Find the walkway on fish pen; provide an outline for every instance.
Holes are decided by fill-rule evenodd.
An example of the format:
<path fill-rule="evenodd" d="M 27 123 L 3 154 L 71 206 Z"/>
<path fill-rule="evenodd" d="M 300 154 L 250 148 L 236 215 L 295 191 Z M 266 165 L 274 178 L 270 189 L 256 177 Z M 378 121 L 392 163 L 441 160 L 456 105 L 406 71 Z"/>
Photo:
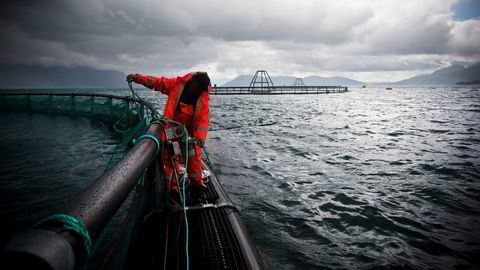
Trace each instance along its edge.
<path fill-rule="evenodd" d="M 320 94 L 341 93 L 348 92 L 348 87 L 342 86 L 287 86 L 253 87 L 219 87 L 213 86 L 211 94 L 216 95 L 285 95 L 289 94 L 293 95 L 308 94 Z"/>

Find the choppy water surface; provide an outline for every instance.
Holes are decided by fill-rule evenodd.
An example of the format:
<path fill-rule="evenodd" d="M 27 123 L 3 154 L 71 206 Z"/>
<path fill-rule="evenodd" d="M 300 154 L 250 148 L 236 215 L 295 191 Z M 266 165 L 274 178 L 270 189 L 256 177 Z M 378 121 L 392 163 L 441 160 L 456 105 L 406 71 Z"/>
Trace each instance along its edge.
<path fill-rule="evenodd" d="M 352 89 L 346 94 L 283 96 L 211 96 L 211 119 L 213 131 L 209 133 L 208 152 L 227 191 L 242 211 L 242 217 L 267 266 L 272 269 L 332 269 L 403 268 L 472 269 L 480 267 L 480 90 L 472 87 L 395 88 L 391 92 L 381 88 Z M 32 121 L 37 124 L 25 134 L 20 123 L 31 123 L 25 118 L 38 117 L 26 114 L 7 131 L 1 130 L 2 155 L 18 161 L 15 155 L 23 150 L 47 154 L 46 159 L 32 155 L 32 160 L 20 165 L 22 170 L 37 164 L 41 169 L 23 172 L 23 179 L 36 176 L 36 184 L 48 183 L 48 189 L 43 185 L 44 194 L 56 193 L 67 197 L 95 178 L 82 176 L 102 172 L 115 142 L 105 131 L 103 126 L 95 126 L 88 120 L 54 120 L 47 116 Z M 38 172 L 55 168 L 64 170 L 57 179 L 43 179 Z M 161 105 L 163 100 L 144 92 L 145 97 Z M 5 155 L 4 150 L 21 143 L 25 145 Z M 25 185 L 20 181 L 2 181 L 2 185 Z M 69 123 L 66 130 L 54 123 L 59 121 Z M 23 194 L 38 192 L 34 185 Z M 26 213 L 33 214 L 39 209 L 29 207 Z M 1 117 L 2 128 L 6 118 L 14 116 L 7 114 Z M 2 179 L 9 165 L 2 164 Z M 66 176 L 77 175 L 73 184 Z M 25 218 L 14 214 L 9 217 L 15 219 Z M 57 132 L 44 126 L 53 125 Z M 67 163 L 78 164 L 71 169 Z M 44 195 L 43 201 L 53 199 Z"/>
<path fill-rule="evenodd" d="M 214 130 L 235 126 L 275 124 L 268 126 L 210 132 L 209 151 L 219 174 L 231 196 L 241 209 L 248 228 L 267 264 L 273 269 L 362 268 L 381 267 L 430 268 L 445 269 L 479 267 L 480 243 L 480 94 L 479 88 L 395 88 L 387 92 L 385 88 L 367 89 L 352 89 L 350 93 L 307 96 L 214 96 L 211 111 Z"/>
<path fill-rule="evenodd" d="M 41 219 L 55 213 L 63 208 L 67 202 L 102 174 L 113 150 L 118 141 L 106 125 L 98 121 L 82 117 L 72 117 L 56 115 L 4 112 L 0 114 L 0 243 L 1 247 L 10 236 L 14 233 L 28 228 Z"/>

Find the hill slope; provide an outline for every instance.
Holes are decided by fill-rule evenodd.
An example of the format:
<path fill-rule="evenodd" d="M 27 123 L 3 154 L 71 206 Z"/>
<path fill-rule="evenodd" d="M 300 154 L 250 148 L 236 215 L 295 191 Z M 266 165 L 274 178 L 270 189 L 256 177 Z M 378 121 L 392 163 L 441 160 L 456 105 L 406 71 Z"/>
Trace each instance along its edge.
<path fill-rule="evenodd" d="M 473 65 L 466 68 L 462 66 L 454 65 L 446 68 L 440 69 L 436 71 L 431 74 L 423 75 L 416 76 L 402 81 L 395 82 L 395 84 L 404 85 L 454 85 L 460 82 L 467 82 L 476 80 L 480 80 L 480 63 L 478 63 Z"/>
<path fill-rule="evenodd" d="M 311 76 L 307 76 L 309 77 L 302 78 L 306 86 L 310 86 L 333 85 L 360 85 L 364 84 L 362 82 L 342 77 L 331 77 Z M 253 76 L 247 75 L 241 75 L 222 85 L 226 87 L 232 87 L 236 86 L 239 87 L 244 86 L 249 86 Z M 272 76 L 271 78 L 275 86 L 292 86 L 296 78 L 297 77 L 290 76 Z"/>
<path fill-rule="evenodd" d="M 17 65 L 0 65 L 0 88 L 4 89 L 27 88 L 102 88 L 125 87 L 125 74 L 117 71 L 106 71 L 83 67 L 66 68 L 62 67 L 48 67 Z"/>

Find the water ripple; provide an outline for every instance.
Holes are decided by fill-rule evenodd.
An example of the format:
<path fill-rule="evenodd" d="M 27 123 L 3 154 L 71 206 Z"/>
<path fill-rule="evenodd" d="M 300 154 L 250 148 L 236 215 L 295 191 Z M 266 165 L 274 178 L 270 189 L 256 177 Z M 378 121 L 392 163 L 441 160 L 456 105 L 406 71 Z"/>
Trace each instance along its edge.
<path fill-rule="evenodd" d="M 208 151 L 216 170 L 228 193 L 238 206 L 247 228 L 269 269 L 479 269 L 480 239 L 480 132 L 480 89 L 469 87 L 399 87 L 387 92 L 383 87 L 352 90 L 342 95 L 295 96 L 213 96 L 211 100 L 211 128 L 220 130 L 209 132 Z M 43 122 L 36 123 L 35 128 L 25 131 L 21 123 L 14 123 L 8 131 L 0 128 L 0 149 L 9 149 L 8 158 L 1 164 L 2 178 L 11 178 L 17 171 L 47 163 L 75 165 L 52 167 L 51 173 L 63 176 L 58 178 L 38 177 L 34 183 L 14 181 L 0 181 L 7 188 L 23 187 L 29 193 L 40 194 L 50 192 L 53 186 L 64 189 L 67 196 L 81 187 L 90 167 L 101 162 L 97 157 L 108 154 L 113 144 L 108 138 L 98 144 L 91 143 L 106 135 L 96 133 L 80 138 L 77 125 L 90 131 L 105 128 L 100 126 L 90 126 L 84 121 L 69 123 L 52 117 L 50 130 L 42 129 Z M 51 202 L 53 207 L 69 197 L 47 202 L 40 197 L 33 199 L 31 207 L 22 206 L 21 201 L 28 200 L 28 193 L 20 193 L 11 202 L 32 219 L 15 216 L 15 210 L 4 214 L 22 224 L 42 217 L 35 213 L 45 213 L 40 205 Z M 44 131 L 46 139 L 38 138 L 38 142 L 55 151 L 46 151 L 38 144 L 21 144 L 10 138 L 23 134 L 30 138 Z M 22 159 L 21 150 L 26 148 L 46 156 L 15 165 L 12 159 Z M 47 136 L 58 135 L 58 130 L 66 130 L 65 136 L 81 140 L 79 144 L 58 140 L 48 140 Z M 164 101 L 156 96 L 148 98 L 162 108 Z M 36 175 L 31 172 L 24 175 L 29 178 Z"/>
<path fill-rule="evenodd" d="M 262 164 L 260 169 L 251 164 L 243 169 L 252 171 L 250 182 L 225 172 L 226 181 L 233 183 L 229 187 L 234 190 L 236 182 L 254 185 L 256 192 L 233 197 L 241 205 L 248 206 L 257 201 L 271 201 L 270 206 L 263 205 L 245 213 L 249 230 L 253 230 L 252 236 L 269 263 L 281 258 L 282 264 L 272 264 L 275 269 L 293 269 L 310 268 L 343 269 L 372 268 L 449 269 L 453 268 L 474 269 L 480 266 L 473 253 L 480 254 L 480 240 L 478 227 L 480 212 L 480 138 L 478 102 L 480 95 L 479 89 L 460 88 L 453 90 L 447 87 L 423 88 L 400 88 L 381 95 L 382 89 L 353 90 L 346 95 L 331 95 L 315 97 L 278 96 L 267 99 L 260 97 L 244 97 L 245 103 L 265 106 L 269 110 L 259 110 L 254 106 L 243 107 L 237 115 L 227 113 L 228 104 L 239 101 L 228 97 L 215 97 L 215 109 L 225 112 L 225 119 L 215 119 L 224 125 L 248 115 L 257 115 L 266 121 L 278 121 L 278 126 L 258 127 L 254 134 L 239 130 L 221 134 L 223 139 L 245 147 L 236 149 L 236 153 L 214 156 L 214 164 L 231 163 L 233 167 L 238 166 L 237 161 L 253 159 Z M 255 228 L 263 226 L 277 232 L 271 234 Z M 220 148 L 223 142 L 209 141 Z M 260 212 L 265 212 L 260 221 L 258 217 Z"/>

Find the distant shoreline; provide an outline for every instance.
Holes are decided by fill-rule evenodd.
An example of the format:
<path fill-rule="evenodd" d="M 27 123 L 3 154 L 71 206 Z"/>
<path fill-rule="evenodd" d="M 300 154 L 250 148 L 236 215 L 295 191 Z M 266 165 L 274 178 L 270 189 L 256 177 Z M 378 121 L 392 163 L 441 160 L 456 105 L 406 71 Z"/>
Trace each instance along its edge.
<path fill-rule="evenodd" d="M 480 80 L 475 80 L 471 81 L 466 81 L 459 82 L 455 85 L 480 85 Z"/>

